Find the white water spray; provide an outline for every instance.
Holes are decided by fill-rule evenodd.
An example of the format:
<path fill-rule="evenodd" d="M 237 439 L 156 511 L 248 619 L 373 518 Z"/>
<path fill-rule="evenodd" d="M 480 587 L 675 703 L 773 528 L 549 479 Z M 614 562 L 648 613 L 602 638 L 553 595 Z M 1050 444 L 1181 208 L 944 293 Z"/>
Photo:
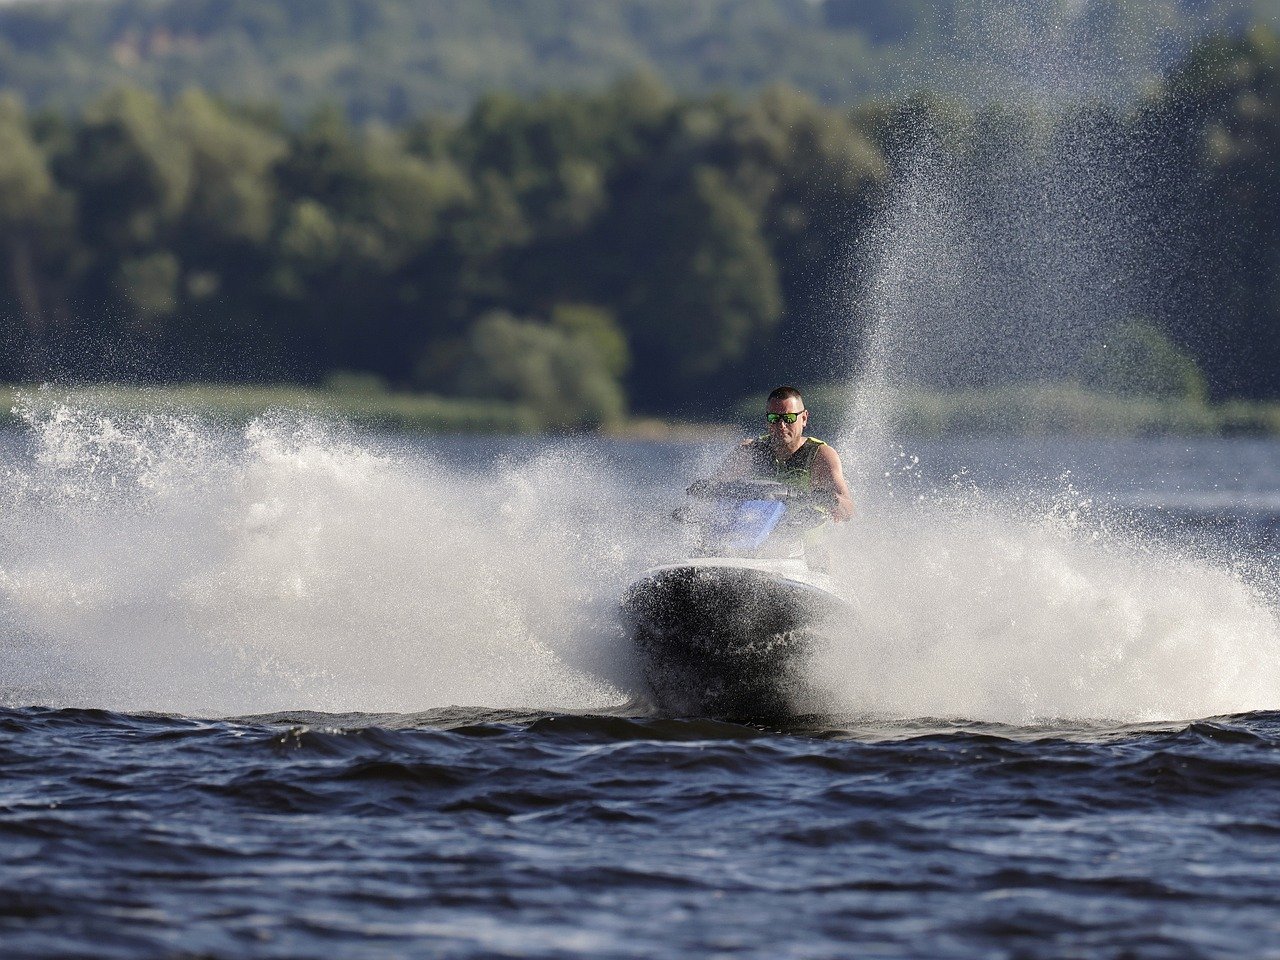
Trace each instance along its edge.
<path fill-rule="evenodd" d="M 837 537 L 837 577 L 857 602 L 859 613 L 823 650 L 813 673 L 826 693 L 824 707 L 837 713 L 975 719 L 1019 724 L 1070 720 L 1133 722 L 1204 717 L 1276 708 L 1280 703 L 1280 627 L 1273 606 L 1252 581 L 1256 572 L 1151 539 L 1092 514 L 1080 494 L 1068 488 L 1049 501 L 1001 502 L 971 491 L 876 503 Z"/>
<path fill-rule="evenodd" d="M 177 417 L 127 421 L 57 406 L 31 421 L 32 458 L 3 470 L 0 526 L 0 630 L 5 646 L 0 683 L 6 702 L 222 714 L 292 710 L 413 712 L 452 704 L 578 710 L 615 705 L 627 699 L 628 663 L 612 613 L 620 583 L 641 561 L 646 528 L 625 515 L 626 491 L 591 468 L 591 458 L 570 453 L 464 471 L 420 456 L 391 455 L 336 428 L 294 418 L 261 419 L 240 433 Z"/>
<path fill-rule="evenodd" d="M 894 194 L 859 251 L 866 274 L 859 311 L 870 336 L 844 446 L 865 507 L 859 521 L 841 531 L 837 573 L 862 610 L 814 668 L 832 710 L 909 717 L 958 717 L 1019 723 L 1054 719 L 1158 720 L 1280 708 L 1280 629 L 1274 608 L 1236 569 L 1204 552 L 1178 550 L 1083 514 L 1072 490 L 997 497 L 972 490 L 921 491 L 905 499 L 891 487 L 897 398 L 905 388 L 949 389 L 1071 379 L 1085 354 L 1108 326 L 1138 315 L 1159 316 L 1163 305 L 1152 294 L 1178 269 L 1176 236 L 1133 183 L 1132 155 L 1116 149 L 1120 108 L 1134 80 L 1151 74 L 1159 38 L 1135 36 L 1127 49 L 1091 43 L 1089 4 L 1012 4 L 971 16 L 982 57 L 962 93 L 968 102 L 914 115 Z"/>

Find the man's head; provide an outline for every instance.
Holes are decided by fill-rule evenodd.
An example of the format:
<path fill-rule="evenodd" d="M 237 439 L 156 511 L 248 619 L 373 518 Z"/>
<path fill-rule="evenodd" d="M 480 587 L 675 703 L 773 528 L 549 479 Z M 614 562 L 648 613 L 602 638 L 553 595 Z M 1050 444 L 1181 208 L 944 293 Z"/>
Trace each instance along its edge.
<path fill-rule="evenodd" d="M 808 418 L 800 392 L 792 386 L 781 386 L 769 393 L 766 403 L 769 435 L 775 447 L 786 449 L 797 445 L 804 432 Z"/>

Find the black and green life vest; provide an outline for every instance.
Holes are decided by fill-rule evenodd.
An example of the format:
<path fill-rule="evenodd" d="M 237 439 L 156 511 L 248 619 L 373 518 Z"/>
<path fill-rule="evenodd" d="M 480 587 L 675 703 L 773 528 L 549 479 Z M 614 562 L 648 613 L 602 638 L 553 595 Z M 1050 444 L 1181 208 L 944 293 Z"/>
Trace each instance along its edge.
<path fill-rule="evenodd" d="M 775 457 L 768 434 L 753 440 L 747 447 L 754 472 L 758 479 L 775 480 L 806 492 L 812 489 L 811 468 L 819 448 L 826 444 L 822 441 L 809 436 L 791 456 L 780 460 Z"/>

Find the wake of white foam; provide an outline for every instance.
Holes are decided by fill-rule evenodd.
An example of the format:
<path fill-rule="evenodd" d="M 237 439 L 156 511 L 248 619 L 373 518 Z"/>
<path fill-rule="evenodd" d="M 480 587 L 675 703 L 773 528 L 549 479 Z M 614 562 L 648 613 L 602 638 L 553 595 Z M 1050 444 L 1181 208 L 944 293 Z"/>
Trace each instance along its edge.
<path fill-rule="evenodd" d="M 836 575 L 856 602 L 860 615 L 840 627 L 815 664 L 815 676 L 826 693 L 826 707 L 838 713 L 974 719 L 1014 723 L 1078 720 L 1138 721 L 1194 718 L 1280 707 L 1280 625 L 1273 607 L 1244 570 L 1110 524 L 1077 508 L 1077 494 L 1070 490 L 1044 504 L 994 502 L 976 493 L 953 492 L 867 507 L 858 523 L 847 525 L 836 539 Z"/>
<path fill-rule="evenodd" d="M 112 418 L 57 406 L 31 420 L 30 454 L 0 469 L 0 702 L 210 714 L 287 710 L 409 712 L 456 704 L 560 710 L 609 708 L 643 691 L 615 615 L 621 587 L 650 561 L 677 558 L 684 551 L 663 510 L 643 509 L 632 481 L 607 474 L 589 445 L 521 460 L 460 467 L 433 457 L 428 443 L 397 454 L 346 430 L 294 418 L 267 418 L 234 432 L 180 417 Z M 1156 720 L 1280 708 L 1280 630 L 1274 608 L 1242 571 L 1201 551 L 1177 549 L 1091 515 L 1070 488 L 1044 500 L 993 500 L 974 490 L 925 491 L 909 460 L 890 479 L 859 491 L 860 515 L 834 536 L 833 574 L 861 612 L 838 630 L 814 667 L 825 708 L 839 714 L 951 717 L 1019 723 L 1055 719 Z"/>
<path fill-rule="evenodd" d="M 0 687 L 8 701 L 205 713 L 235 713 L 284 709 L 410 711 L 458 703 L 567 709 L 609 705 L 624 700 L 628 666 L 612 613 L 621 580 L 637 565 L 645 528 L 625 516 L 624 495 L 581 456 L 543 456 L 526 463 L 492 463 L 482 470 L 460 470 L 426 456 L 392 456 L 331 426 L 290 418 L 258 420 L 242 432 L 221 430 L 190 419 L 141 417 L 129 422 L 58 406 L 31 421 L 33 458 L 3 471 L 0 519 L 0 634 L 5 645 Z"/>
<path fill-rule="evenodd" d="M 838 574 L 862 612 L 815 667 L 834 710 L 914 717 L 929 715 L 1019 722 L 1061 718 L 1129 720 L 1184 718 L 1280 707 L 1280 631 L 1272 605 L 1235 570 L 1204 552 L 1171 549 L 1139 534 L 1061 519 L 1071 512 L 955 492 L 906 501 L 882 489 L 881 474 L 892 457 L 898 391 L 919 387 L 938 390 L 1080 380 L 1117 324 L 1169 316 L 1168 290 L 1202 263 L 1184 258 L 1176 201 L 1191 189 L 1127 112 L 1137 80 L 1168 60 L 1158 21 L 1134 11 L 1132 33 L 1103 44 L 1092 4 L 1016 2 L 992 6 L 961 4 L 984 56 L 956 96 L 967 103 L 905 113 L 893 191 L 856 252 L 864 277 L 857 309 L 865 336 L 862 377 L 852 401 L 849 469 L 865 502 L 863 516 L 838 536 Z"/>

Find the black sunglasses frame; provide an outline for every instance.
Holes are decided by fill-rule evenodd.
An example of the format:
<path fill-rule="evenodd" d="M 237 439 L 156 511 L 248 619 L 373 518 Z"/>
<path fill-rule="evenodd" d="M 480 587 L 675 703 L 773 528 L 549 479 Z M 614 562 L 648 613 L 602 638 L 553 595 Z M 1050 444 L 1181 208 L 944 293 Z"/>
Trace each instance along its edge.
<path fill-rule="evenodd" d="M 798 419 L 800 415 L 807 412 L 807 410 L 783 413 L 766 413 L 766 420 L 771 424 L 776 423 L 781 420 L 785 420 L 788 424 L 794 424 Z"/>

